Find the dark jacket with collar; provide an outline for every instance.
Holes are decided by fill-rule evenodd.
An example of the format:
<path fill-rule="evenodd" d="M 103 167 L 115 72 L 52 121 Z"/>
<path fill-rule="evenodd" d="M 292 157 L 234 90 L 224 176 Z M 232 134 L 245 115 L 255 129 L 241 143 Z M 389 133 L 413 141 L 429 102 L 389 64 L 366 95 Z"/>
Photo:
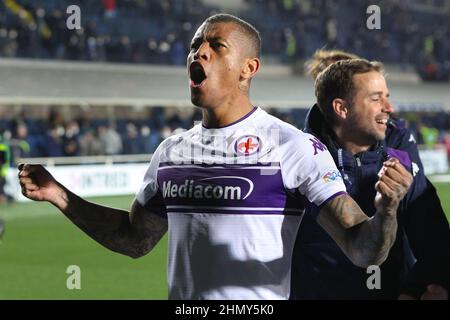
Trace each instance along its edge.
<path fill-rule="evenodd" d="M 353 265 L 328 234 L 314 220 L 314 208 L 307 209 L 299 230 L 294 250 L 291 286 L 291 299 L 396 299 L 400 293 L 407 293 L 419 298 L 428 283 L 436 283 L 446 286 L 449 290 L 450 262 L 450 229 L 435 189 L 424 174 L 414 137 L 401 121 L 393 121 L 389 124 L 385 140 L 380 142 L 370 150 L 354 155 L 340 148 L 333 138 L 334 135 L 326 124 L 316 105 L 308 113 L 305 131 L 314 134 L 326 145 L 343 177 L 348 192 L 368 216 L 375 214 L 374 199 L 376 193 L 374 186 L 378 179 L 377 174 L 385 160 L 392 156 L 397 157 L 414 176 L 413 184 L 400 205 L 398 213 L 398 230 L 395 242 L 386 261 L 380 267 L 381 289 L 368 289 L 367 283 L 376 284 L 374 277 L 370 278 L 374 273 Z"/>

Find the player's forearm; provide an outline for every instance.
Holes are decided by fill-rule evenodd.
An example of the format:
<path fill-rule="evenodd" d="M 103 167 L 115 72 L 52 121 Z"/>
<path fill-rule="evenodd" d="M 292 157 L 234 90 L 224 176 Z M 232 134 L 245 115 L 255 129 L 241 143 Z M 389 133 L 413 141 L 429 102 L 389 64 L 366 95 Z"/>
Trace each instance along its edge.
<path fill-rule="evenodd" d="M 413 181 L 412 175 L 400 164 L 399 159 L 392 158 L 383 163 L 383 168 L 379 175 L 379 180 L 375 185 L 377 194 L 374 200 L 374 204 L 377 211 L 373 217 L 355 226 L 353 233 L 350 233 L 350 249 L 355 257 L 356 264 L 362 266 L 375 265 L 379 265 L 385 261 L 395 240 L 397 231 L 397 211 L 401 201 L 407 193 Z"/>
<path fill-rule="evenodd" d="M 373 217 L 350 229 L 349 236 L 347 240 L 347 247 L 353 262 L 357 265 L 362 267 L 366 267 L 370 265 L 380 265 L 385 261 L 394 242 L 396 237 L 397 227 L 397 219 L 395 215 L 389 215 L 376 213 Z"/>
<path fill-rule="evenodd" d="M 385 260 L 395 239 L 397 228 L 397 222 L 395 213 L 391 209 L 391 212 L 376 213 L 372 218 L 368 218 L 353 199 L 347 195 L 342 195 L 327 202 L 318 216 L 317 221 L 332 237 L 352 262 L 356 265 L 364 268 L 370 265 L 379 265 Z"/>
<path fill-rule="evenodd" d="M 110 250 L 134 257 L 140 256 L 137 251 L 139 250 L 133 241 L 137 242 L 137 235 L 133 235 L 129 218 L 129 212 L 122 210 L 106 207 L 86 201 L 73 193 L 60 184 L 60 187 L 57 196 L 50 202 L 63 212 L 66 217 L 68 218 L 84 232 L 93 239 Z"/>

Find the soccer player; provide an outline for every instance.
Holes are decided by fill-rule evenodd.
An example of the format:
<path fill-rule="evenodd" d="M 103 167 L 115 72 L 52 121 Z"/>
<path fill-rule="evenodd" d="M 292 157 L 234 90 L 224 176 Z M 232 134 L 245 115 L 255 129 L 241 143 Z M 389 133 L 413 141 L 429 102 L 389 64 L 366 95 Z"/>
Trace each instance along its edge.
<path fill-rule="evenodd" d="M 291 299 L 394 299 L 398 298 L 447 299 L 447 294 L 450 269 L 450 230 L 435 189 L 424 174 L 414 137 L 401 120 L 394 120 L 392 116 L 393 108 L 389 101 L 389 93 L 380 65 L 362 60 L 338 63 L 323 71 L 327 66 L 337 61 L 360 58 L 339 50 L 318 50 L 307 64 L 309 74 L 316 78 L 316 92 L 319 103 L 310 110 L 306 125 L 306 131 L 315 135 L 327 146 L 344 179 L 348 192 L 369 216 L 375 209 L 371 204 L 374 194 L 369 185 L 378 179 L 377 174 L 387 157 L 397 156 L 414 175 L 413 185 L 399 207 L 398 218 L 399 225 L 395 242 L 386 261 L 380 266 L 381 286 L 378 290 L 369 290 L 366 283 L 369 276 L 365 269 L 354 266 L 321 227 L 306 213 L 299 230 L 294 251 Z M 411 248 L 416 260 L 411 254 Z"/>
<path fill-rule="evenodd" d="M 191 97 L 191 101 L 202 110 L 202 122 L 188 131 L 168 138 L 156 150 L 130 212 L 103 207 L 83 200 L 55 181 L 43 167 L 32 165 L 19 165 L 19 176 L 23 194 L 31 199 L 49 201 L 91 237 L 110 249 L 136 258 L 148 253 L 168 230 L 169 245 L 168 260 L 169 299 L 288 299 L 290 290 L 291 258 L 295 237 L 305 206 L 314 206 L 316 219 L 335 239 L 352 261 L 360 266 L 382 263 L 393 241 L 397 224 L 395 214 L 398 205 L 410 186 L 412 177 L 395 158 L 385 162 L 386 171 L 373 186 L 379 192 L 373 203 L 378 212 L 370 220 L 346 193 L 344 184 L 328 151 L 317 139 L 269 115 L 260 108 L 253 106 L 249 98 L 250 81 L 259 69 L 260 36 L 253 26 L 234 16 L 219 14 L 206 19 L 193 36 L 187 62 Z"/>

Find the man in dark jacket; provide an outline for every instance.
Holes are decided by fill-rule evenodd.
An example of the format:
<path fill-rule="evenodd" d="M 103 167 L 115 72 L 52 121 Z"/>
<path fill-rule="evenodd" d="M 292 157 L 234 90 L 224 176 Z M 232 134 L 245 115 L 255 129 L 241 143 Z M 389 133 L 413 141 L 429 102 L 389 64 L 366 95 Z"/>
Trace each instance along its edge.
<path fill-rule="evenodd" d="M 356 59 L 337 62 L 318 75 L 316 82 L 316 94 L 318 103 L 309 112 L 305 131 L 314 134 L 327 146 L 341 173 L 349 193 L 366 212 L 375 212 L 373 205 L 375 191 L 372 187 L 385 160 L 394 155 L 414 175 L 414 183 L 398 210 L 398 228 L 396 240 L 387 259 L 380 267 L 380 286 L 367 286 L 371 273 L 352 264 L 333 241 L 311 217 L 312 210 L 307 210 L 300 227 L 294 251 L 291 288 L 291 299 L 394 299 L 398 298 L 429 299 L 448 299 L 450 264 L 450 230 L 435 189 L 424 174 L 414 137 L 402 122 L 391 119 L 393 108 L 389 101 L 389 92 L 379 64 Z"/>

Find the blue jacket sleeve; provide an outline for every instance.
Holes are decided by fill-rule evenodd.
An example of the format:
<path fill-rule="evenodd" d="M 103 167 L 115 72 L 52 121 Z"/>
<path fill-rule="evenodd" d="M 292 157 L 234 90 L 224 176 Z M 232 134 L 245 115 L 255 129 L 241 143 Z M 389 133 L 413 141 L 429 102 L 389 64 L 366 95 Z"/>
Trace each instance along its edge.
<path fill-rule="evenodd" d="M 407 276 L 402 292 L 419 298 L 426 289 L 427 285 L 432 283 L 444 286 L 450 292 L 450 232 L 449 225 L 435 188 L 427 178 L 424 173 L 417 146 L 411 132 L 407 129 L 403 129 L 399 138 L 392 147 L 408 152 L 411 160 L 411 171 L 414 177 L 414 181 L 402 205 L 399 218 L 400 224 L 404 229 L 412 252 L 417 260 Z"/>

